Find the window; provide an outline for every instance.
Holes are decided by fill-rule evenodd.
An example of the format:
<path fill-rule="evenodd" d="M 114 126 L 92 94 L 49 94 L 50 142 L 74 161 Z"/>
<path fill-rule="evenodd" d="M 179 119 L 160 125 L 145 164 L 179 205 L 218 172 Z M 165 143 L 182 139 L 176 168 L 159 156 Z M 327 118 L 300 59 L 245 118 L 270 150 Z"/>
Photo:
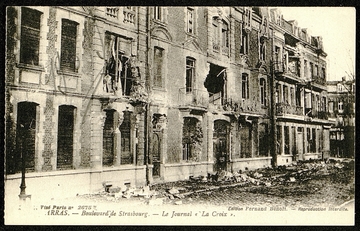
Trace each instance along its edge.
<path fill-rule="evenodd" d="M 344 102 L 340 101 L 338 103 L 338 109 L 339 113 L 342 113 L 343 111 L 343 103 Z"/>
<path fill-rule="evenodd" d="M 61 170 L 66 169 L 71 169 L 73 166 L 73 147 L 74 125 L 75 111 L 75 107 L 66 105 L 59 106 L 58 121 L 58 135 L 57 140 L 58 138 L 57 149 L 57 169 Z"/>
<path fill-rule="evenodd" d="M 285 154 L 290 154 L 290 139 L 289 126 L 284 126 L 284 142 L 285 140 L 284 145 L 285 145 L 284 148 Z"/>
<path fill-rule="evenodd" d="M 307 60 L 304 60 L 304 74 L 305 78 L 308 77 L 308 67 Z"/>
<path fill-rule="evenodd" d="M 243 73 L 242 76 L 242 98 L 244 99 L 248 99 L 249 97 L 249 91 L 248 76 L 246 73 Z"/>
<path fill-rule="evenodd" d="M 265 79 L 261 78 L 260 81 L 260 101 L 262 105 L 266 106 L 267 102 L 266 101 L 266 83 Z"/>
<path fill-rule="evenodd" d="M 323 66 L 322 71 L 322 78 L 325 79 L 326 79 L 326 70 Z"/>
<path fill-rule="evenodd" d="M 275 69 L 276 71 L 280 71 L 281 69 L 281 60 L 280 47 L 276 46 L 275 47 Z"/>
<path fill-rule="evenodd" d="M 289 104 L 288 97 L 288 87 L 285 85 L 283 85 L 283 103 Z"/>
<path fill-rule="evenodd" d="M 242 31 L 241 43 L 240 52 L 242 54 L 248 54 L 248 34 L 244 31 Z"/>
<path fill-rule="evenodd" d="M 264 40 L 262 39 L 259 39 L 263 41 L 260 41 L 260 60 L 265 61 L 266 57 L 266 45 Z"/>
<path fill-rule="evenodd" d="M 187 32 L 193 34 L 194 34 L 194 9 L 190 8 L 187 8 Z"/>
<path fill-rule="evenodd" d="M 192 92 L 193 88 L 193 84 L 195 71 L 195 60 L 193 58 L 187 57 L 186 60 L 186 91 L 187 93 Z"/>
<path fill-rule="evenodd" d="M 213 18 L 213 24 L 212 22 L 213 30 L 213 50 L 218 51 L 220 50 L 219 43 L 219 23 L 217 19 L 218 18 Z"/>
<path fill-rule="evenodd" d="M 333 101 L 329 101 L 329 112 L 332 113 L 333 111 L 334 106 L 334 102 Z"/>
<path fill-rule="evenodd" d="M 115 143 L 114 143 L 116 138 L 115 135 L 115 129 L 116 131 L 115 122 L 115 110 L 106 110 L 106 115 L 104 123 L 103 132 L 103 137 L 102 142 L 103 140 L 103 153 L 102 162 L 103 166 L 111 166 L 114 164 L 115 160 L 115 148 L 114 150 Z"/>
<path fill-rule="evenodd" d="M 105 36 L 106 54 L 106 70 L 105 75 L 103 81 L 103 88 L 105 92 L 110 93 L 118 92 L 123 95 L 129 96 L 131 91 L 133 82 L 139 72 L 136 66 L 133 66 L 129 56 L 131 54 L 131 50 L 132 44 L 131 39 L 126 38 L 112 34 L 106 32 Z"/>
<path fill-rule="evenodd" d="M 290 90 L 290 103 L 289 101 L 290 105 L 295 105 L 295 98 L 294 91 L 294 87 L 290 87 L 289 92 Z"/>
<path fill-rule="evenodd" d="M 65 70 L 75 72 L 76 54 L 76 45 L 77 29 L 78 23 L 76 22 L 65 19 L 62 20 L 61 42 L 61 51 L 60 66 L 61 70 Z"/>
<path fill-rule="evenodd" d="M 310 62 L 310 75 L 312 79 L 314 76 L 314 67 L 313 63 Z"/>
<path fill-rule="evenodd" d="M 161 13 L 162 10 L 161 7 L 157 6 L 158 7 L 154 7 L 154 19 L 158 20 L 162 20 Z"/>
<path fill-rule="evenodd" d="M 296 96 L 296 106 L 301 106 L 301 88 L 300 87 L 296 87 L 295 98 Z"/>
<path fill-rule="evenodd" d="M 41 23 L 40 22 L 42 13 L 38 11 L 32 9 L 26 8 L 22 8 L 21 15 L 21 30 L 20 59 L 20 63 L 34 65 L 39 65 L 39 57 L 40 35 L 40 27 Z"/>
<path fill-rule="evenodd" d="M 342 92 L 343 91 L 343 87 L 342 84 L 339 83 L 337 86 L 338 90 L 338 92 Z"/>
<path fill-rule="evenodd" d="M 162 71 L 163 61 L 163 49 L 156 47 L 154 49 L 154 86 L 159 87 L 163 87 Z"/>
<path fill-rule="evenodd" d="M 222 46 L 226 48 L 230 47 L 229 46 L 229 35 L 228 24 L 224 21 L 223 20 L 222 27 Z"/>
<path fill-rule="evenodd" d="M 319 70 L 318 65 L 315 65 L 315 76 L 318 77 L 319 75 Z"/>

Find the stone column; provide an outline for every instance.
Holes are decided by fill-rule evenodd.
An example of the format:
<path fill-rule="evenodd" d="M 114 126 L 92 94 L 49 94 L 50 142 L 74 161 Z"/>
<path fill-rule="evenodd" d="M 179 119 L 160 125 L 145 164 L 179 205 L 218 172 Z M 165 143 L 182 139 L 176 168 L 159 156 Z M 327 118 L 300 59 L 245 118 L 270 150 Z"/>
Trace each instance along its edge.
<path fill-rule="evenodd" d="M 102 167 L 103 143 L 103 133 L 104 125 L 106 117 L 106 112 L 102 111 L 101 110 L 101 106 L 100 102 L 96 101 L 93 101 L 93 104 L 91 110 L 91 138 L 90 136 L 91 142 L 91 152 L 90 156 L 91 168 L 96 169 L 101 169 Z"/>

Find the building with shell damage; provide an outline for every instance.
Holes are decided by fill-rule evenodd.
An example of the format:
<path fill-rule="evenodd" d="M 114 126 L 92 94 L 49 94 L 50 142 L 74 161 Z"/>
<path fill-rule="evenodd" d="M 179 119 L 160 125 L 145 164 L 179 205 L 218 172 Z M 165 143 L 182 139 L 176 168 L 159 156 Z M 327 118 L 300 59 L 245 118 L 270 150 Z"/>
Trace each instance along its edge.
<path fill-rule="evenodd" d="M 69 187 L 80 193 L 98 190 L 103 182 L 110 181 L 115 184 L 143 185 L 155 182 L 181 180 L 222 170 L 233 171 L 288 164 L 292 161 L 325 157 L 329 151 L 329 123 L 327 119 L 326 54 L 323 50 L 321 37 L 313 37 L 293 21 L 285 21 L 278 10 L 258 7 L 115 7 L 7 7 L 6 94 L 6 187 L 10 195 L 17 195 L 22 169 L 26 170 L 26 191 L 31 194 L 42 194 L 35 187 L 46 180 L 46 189 L 69 194 Z M 275 154 L 268 148 L 273 145 Z"/>

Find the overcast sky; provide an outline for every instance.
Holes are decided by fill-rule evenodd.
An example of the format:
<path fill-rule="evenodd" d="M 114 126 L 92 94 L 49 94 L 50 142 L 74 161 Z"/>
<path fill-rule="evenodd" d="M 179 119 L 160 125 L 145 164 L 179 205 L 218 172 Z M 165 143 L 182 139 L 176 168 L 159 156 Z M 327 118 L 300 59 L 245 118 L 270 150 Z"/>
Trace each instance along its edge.
<path fill-rule="evenodd" d="M 355 8 L 349 7 L 278 7 L 281 11 L 285 20 L 297 20 L 299 27 L 310 29 L 310 34 L 313 36 L 323 36 L 323 41 L 324 49 L 327 54 L 328 71 L 327 80 L 341 80 L 341 77 L 346 75 L 346 72 L 355 74 L 355 52 L 356 16 Z"/>

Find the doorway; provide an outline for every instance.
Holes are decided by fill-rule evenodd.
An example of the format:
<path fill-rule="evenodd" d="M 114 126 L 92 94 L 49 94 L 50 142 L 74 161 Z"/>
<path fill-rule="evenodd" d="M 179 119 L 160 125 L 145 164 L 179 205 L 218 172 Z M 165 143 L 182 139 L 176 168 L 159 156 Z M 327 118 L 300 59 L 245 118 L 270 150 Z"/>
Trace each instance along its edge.
<path fill-rule="evenodd" d="M 213 144 L 213 153 L 215 162 L 214 166 L 214 170 L 215 172 L 223 170 L 227 171 L 228 153 L 228 149 L 229 151 L 228 144 L 228 122 L 223 120 L 215 120 L 214 123 Z"/>

